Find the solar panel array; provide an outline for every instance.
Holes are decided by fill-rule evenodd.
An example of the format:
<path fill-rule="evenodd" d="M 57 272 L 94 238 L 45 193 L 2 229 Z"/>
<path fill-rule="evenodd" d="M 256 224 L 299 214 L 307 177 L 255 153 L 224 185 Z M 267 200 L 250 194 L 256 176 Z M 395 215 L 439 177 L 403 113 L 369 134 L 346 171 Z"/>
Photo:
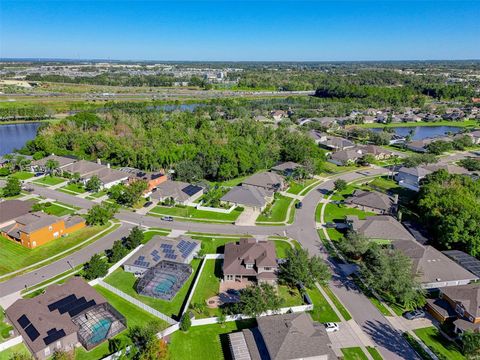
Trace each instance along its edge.
<path fill-rule="evenodd" d="M 139 256 L 137 260 L 134 263 L 134 265 L 146 268 L 148 268 L 151 262 L 145 261 L 145 256 Z"/>
<path fill-rule="evenodd" d="M 193 185 L 189 185 L 181 190 L 189 196 L 191 196 L 197 193 L 203 189 L 199 186 Z"/>
<path fill-rule="evenodd" d="M 47 331 L 47 337 L 44 337 L 43 340 L 46 346 L 60 339 L 66 335 L 65 331 L 62 329 L 58 330 L 55 328 L 54 328 Z"/>
<path fill-rule="evenodd" d="M 73 293 L 53 303 L 48 305 L 48 310 L 53 311 L 58 310 L 62 314 L 67 313 L 72 317 L 93 306 L 96 305 L 95 300 L 86 301 L 85 297 L 77 298 Z"/>
<path fill-rule="evenodd" d="M 41 335 L 25 314 L 23 314 L 17 321 L 26 333 L 28 337 L 29 337 L 31 341 L 34 341 Z"/>
<path fill-rule="evenodd" d="M 451 250 L 447 251 L 442 252 L 463 267 L 477 276 L 480 277 L 480 261 L 474 257 L 468 254 L 458 250 Z"/>
<path fill-rule="evenodd" d="M 179 250 L 183 258 L 187 258 L 190 255 L 197 245 L 197 243 L 188 241 L 182 239 L 178 244 L 177 247 Z"/>

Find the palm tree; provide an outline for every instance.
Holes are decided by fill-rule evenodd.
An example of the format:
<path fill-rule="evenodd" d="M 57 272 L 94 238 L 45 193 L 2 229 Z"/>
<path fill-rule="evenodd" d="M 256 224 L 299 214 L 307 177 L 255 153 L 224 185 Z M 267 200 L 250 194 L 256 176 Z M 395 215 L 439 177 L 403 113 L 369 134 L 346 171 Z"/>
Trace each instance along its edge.
<path fill-rule="evenodd" d="M 59 168 L 59 162 L 56 160 L 50 159 L 46 161 L 45 166 L 46 169 L 50 176 L 53 176 L 53 172 Z"/>

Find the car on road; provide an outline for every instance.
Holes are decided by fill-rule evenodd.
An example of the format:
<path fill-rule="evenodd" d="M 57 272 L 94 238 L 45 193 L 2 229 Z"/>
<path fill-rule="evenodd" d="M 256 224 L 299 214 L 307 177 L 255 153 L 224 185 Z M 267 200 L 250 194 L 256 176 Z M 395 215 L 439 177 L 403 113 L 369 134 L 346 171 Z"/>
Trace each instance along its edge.
<path fill-rule="evenodd" d="M 173 221 L 173 217 L 169 216 L 164 216 L 160 218 L 162 219 L 160 220 L 172 222 Z"/>
<path fill-rule="evenodd" d="M 301 209 L 303 205 L 303 203 L 301 202 L 299 202 L 295 204 L 295 208 L 297 209 Z"/>
<path fill-rule="evenodd" d="M 337 323 L 329 322 L 324 324 L 327 334 L 329 332 L 335 332 L 339 331 L 339 325 Z"/>
<path fill-rule="evenodd" d="M 424 311 L 420 309 L 418 309 L 404 313 L 404 317 L 409 320 L 412 320 L 425 317 L 425 313 Z"/>

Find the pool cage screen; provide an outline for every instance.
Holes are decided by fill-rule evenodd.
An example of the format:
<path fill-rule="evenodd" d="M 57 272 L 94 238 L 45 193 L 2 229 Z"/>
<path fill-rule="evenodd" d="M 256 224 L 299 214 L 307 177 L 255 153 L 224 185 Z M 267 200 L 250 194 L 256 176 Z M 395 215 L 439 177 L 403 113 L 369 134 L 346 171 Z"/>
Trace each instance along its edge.
<path fill-rule="evenodd" d="M 78 337 L 81 344 L 88 350 L 89 350 L 106 340 L 113 337 L 126 329 L 127 326 L 125 317 L 108 303 L 103 303 L 90 308 L 86 311 L 72 318 L 72 321 L 79 326 Z"/>
<path fill-rule="evenodd" d="M 146 271 L 142 277 L 138 282 L 136 286 L 137 294 L 165 300 L 170 301 L 182 287 L 192 273 L 192 269 L 190 265 L 163 260 L 153 267 Z"/>

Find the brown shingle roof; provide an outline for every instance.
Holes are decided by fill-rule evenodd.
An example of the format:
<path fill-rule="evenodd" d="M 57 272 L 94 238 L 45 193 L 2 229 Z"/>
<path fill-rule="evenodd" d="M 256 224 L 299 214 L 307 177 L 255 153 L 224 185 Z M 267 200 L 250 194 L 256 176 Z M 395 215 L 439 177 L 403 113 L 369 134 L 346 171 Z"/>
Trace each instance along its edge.
<path fill-rule="evenodd" d="M 345 204 L 351 204 L 369 207 L 372 208 L 384 211 L 390 211 L 394 205 L 395 201 L 392 197 L 376 191 L 370 191 L 356 190 L 353 195 L 345 200 Z"/>
<path fill-rule="evenodd" d="M 262 172 L 253 175 L 248 178 L 242 182 L 242 185 L 248 185 L 252 186 L 261 187 L 270 190 L 276 190 L 278 186 L 284 182 L 283 177 L 273 172 Z"/>
<path fill-rule="evenodd" d="M 2 224 L 12 220 L 20 216 L 27 214 L 31 209 L 34 203 L 33 201 L 9 200 L 4 201 L 0 202 L 0 224 Z"/>

